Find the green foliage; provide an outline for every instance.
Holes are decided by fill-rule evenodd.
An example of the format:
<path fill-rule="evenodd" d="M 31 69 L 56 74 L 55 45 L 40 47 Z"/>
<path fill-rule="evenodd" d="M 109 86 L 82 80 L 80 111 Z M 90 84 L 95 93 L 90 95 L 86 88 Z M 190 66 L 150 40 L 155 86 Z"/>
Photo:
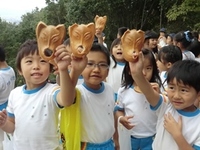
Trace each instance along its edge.
<path fill-rule="evenodd" d="M 200 1 L 198 0 L 184 0 L 181 4 L 177 4 L 175 3 L 172 7 L 167 13 L 168 14 L 166 14 L 169 20 L 169 21 L 173 21 L 177 19 L 179 17 L 183 18 L 184 20 L 188 18 L 188 13 L 191 13 L 200 15 L 199 12 L 200 14 Z"/>
<path fill-rule="evenodd" d="M 108 48 L 112 41 L 116 38 L 117 30 L 120 26 L 125 26 L 131 29 L 135 28 L 136 29 L 148 30 L 152 29 L 159 32 L 159 28 L 163 27 L 167 28 L 168 32 L 177 32 L 181 30 L 193 30 L 200 31 L 200 24 L 199 20 L 200 16 L 200 0 L 169 0 L 171 1 L 163 0 L 103 0 L 99 1 L 93 0 L 46 0 L 47 6 L 40 10 L 36 7 L 33 11 L 25 14 L 20 18 L 22 18 L 21 22 L 17 23 L 12 23 L 4 21 L 0 17 L 0 45 L 3 45 L 7 51 L 7 55 L 8 63 L 15 68 L 15 58 L 20 45 L 28 39 L 35 39 L 35 29 L 39 21 L 43 21 L 47 24 L 52 25 L 65 24 L 66 28 L 71 25 L 75 23 L 82 24 L 86 24 L 94 21 L 94 17 L 97 15 L 102 16 L 106 15 L 108 19 L 107 22 L 106 27 L 104 31 L 106 35 L 106 43 L 108 44 Z M 23 84 L 23 78 L 17 76 L 17 85 Z M 51 75 L 49 79 L 54 79 L 55 75 Z"/>

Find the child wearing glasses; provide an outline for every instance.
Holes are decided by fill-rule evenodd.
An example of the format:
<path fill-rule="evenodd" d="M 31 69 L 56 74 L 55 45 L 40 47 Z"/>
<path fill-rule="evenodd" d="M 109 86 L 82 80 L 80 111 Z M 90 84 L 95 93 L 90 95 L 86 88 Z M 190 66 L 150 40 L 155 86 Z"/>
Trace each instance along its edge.
<path fill-rule="evenodd" d="M 69 98 L 68 101 L 72 104 L 66 110 L 74 106 L 80 107 L 80 142 L 81 149 L 88 150 L 104 149 L 105 150 L 114 150 L 114 146 L 113 137 L 115 131 L 114 122 L 114 108 L 115 102 L 113 89 L 106 83 L 104 81 L 108 74 L 110 62 L 110 56 L 108 51 L 103 45 L 98 43 L 94 43 L 90 51 L 86 57 L 79 59 L 72 59 L 71 63 L 72 67 L 71 72 L 68 78 L 68 82 L 66 84 L 68 87 Z M 74 148 L 74 145 L 78 145 L 75 143 L 69 147 L 67 145 L 67 143 L 73 142 L 73 139 L 68 138 L 63 135 L 64 140 L 66 144 L 66 149 Z M 83 84 L 77 85 L 76 84 L 79 74 L 82 74 L 84 80 Z M 62 117 L 63 111 L 61 114 L 61 122 L 68 117 Z M 73 138 L 79 133 L 74 131 Z M 74 125 L 75 122 L 68 122 Z M 76 104 L 80 102 L 79 106 Z M 67 130 L 67 125 L 65 129 Z M 76 124 L 77 126 L 77 119 Z"/>

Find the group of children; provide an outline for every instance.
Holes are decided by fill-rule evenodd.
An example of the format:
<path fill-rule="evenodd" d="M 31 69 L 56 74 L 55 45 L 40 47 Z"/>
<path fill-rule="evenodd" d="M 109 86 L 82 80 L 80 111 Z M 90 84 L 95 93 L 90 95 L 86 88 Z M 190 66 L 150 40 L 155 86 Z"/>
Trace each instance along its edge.
<path fill-rule="evenodd" d="M 16 65 L 18 73 L 24 78 L 26 84 L 11 90 L 8 100 L 8 107 L 0 112 L 0 128 L 7 133 L 13 133 L 13 144 L 14 150 L 21 150 L 25 149 L 36 150 L 57 150 L 61 149 L 74 150 L 80 149 L 85 150 L 129 150 L 129 148 L 133 150 L 163 150 L 167 149 L 178 150 L 200 150 L 200 110 L 195 104 L 200 99 L 200 63 L 192 59 L 182 60 L 185 54 L 186 49 L 181 50 L 180 45 L 182 41 L 176 39 L 175 45 L 170 45 L 164 46 L 156 51 L 152 50 L 156 47 L 149 48 L 150 40 L 154 34 L 150 32 L 147 34 L 144 47 L 139 54 L 138 62 L 126 62 L 122 55 L 123 51 L 120 45 L 120 35 L 124 35 L 119 32 L 118 37 L 113 41 L 109 51 L 102 43 L 93 43 L 90 51 L 87 55 L 80 58 L 71 57 L 69 42 L 56 47 L 55 58 L 58 70 L 57 83 L 53 84 L 47 82 L 53 66 L 39 56 L 37 41 L 33 40 L 27 40 L 19 49 L 16 59 Z M 130 146 L 123 143 L 122 134 L 118 133 L 119 129 L 119 123 L 127 130 L 126 140 L 130 140 Z M 183 32 L 183 38 L 188 39 L 188 32 Z M 78 84 L 81 75 L 82 83 Z M 128 28 L 123 28 L 125 32 Z"/>

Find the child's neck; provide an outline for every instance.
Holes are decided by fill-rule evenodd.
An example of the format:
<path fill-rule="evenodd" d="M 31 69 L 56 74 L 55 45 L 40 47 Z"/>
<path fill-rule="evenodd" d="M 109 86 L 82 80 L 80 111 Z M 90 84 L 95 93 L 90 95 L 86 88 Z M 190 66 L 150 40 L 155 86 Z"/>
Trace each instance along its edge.
<path fill-rule="evenodd" d="M 8 66 L 6 62 L 4 61 L 2 62 L 0 62 L 0 69 L 7 68 Z"/>

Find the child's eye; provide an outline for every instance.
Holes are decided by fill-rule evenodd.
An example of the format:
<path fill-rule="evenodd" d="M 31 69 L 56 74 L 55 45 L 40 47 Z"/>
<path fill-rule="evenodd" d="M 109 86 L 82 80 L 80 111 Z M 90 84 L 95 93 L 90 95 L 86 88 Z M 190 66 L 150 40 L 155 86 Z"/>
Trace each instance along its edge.
<path fill-rule="evenodd" d="M 89 67 L 93 66 L 95 64 L 91 62 L 88 62 L 87 65 Z"/>
<path fill-rule="evenodd" d="M 174 90 L 174 87 L 169 85 L 168 86 L 169 91 L 170 90 Z"/>
<path fill-rule="evenodd" d="M 32 61 L 31 60 L 27 60 L 26 63 L 31 63 Z"/>
<path fill-rule="evenodd" d="M 42 62 L 46 62 L 48 61 L 42 60 L 40 61 Z"/>
<path fill-rule="evenodd" d="M 152 67 L 147 67 L 147 70 L 152 70 Z"/>
<path fill-rule="evenodd" d="M 119 46 L 117 45 L 113 46 L 116 48 Z"/>
<path fill-rule="evenodd" d="M 188 92 L 188 90 L 183 88 L 182 90 L 181 88 L 181 92 Z"/>
<path fill-rule="evenodd" d="M 109 68 L 108 64 L 104 63 L 99 63 L 99 67 L 103 69 L 108 69 Z"/>

